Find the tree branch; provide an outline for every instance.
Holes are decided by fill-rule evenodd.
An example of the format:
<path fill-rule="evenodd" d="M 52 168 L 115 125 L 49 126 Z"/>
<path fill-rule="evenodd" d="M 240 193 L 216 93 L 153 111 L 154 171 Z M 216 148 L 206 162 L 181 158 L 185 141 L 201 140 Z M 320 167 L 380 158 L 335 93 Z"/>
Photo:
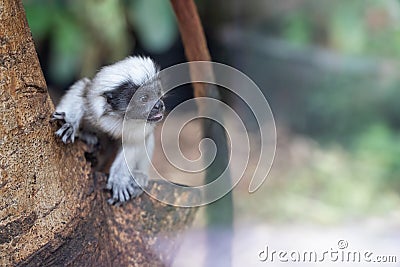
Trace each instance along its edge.
<path fill-rule="evenodd" d="M 215 248 L 218 247 L 218 251 L 224 251 L 224 266 L 230 266 L 231 262 L 233 213 L 233 200 L 230 192 L 214 203 L 207 206 L 207 215 L 209 228 L 208 235 L 207 266 L 214 266 L 216 258 L 221 257 Z M 208 50 L 203 28 L 198 14 L 196 6 L 193 0 L 170 0 L 177 18 L 179 28 L 186 55 L 188 61 L 212 61 Z M 216 146 L 218 152 L 212 164 L 206 169 L 205 180 L 206 185 L 212 182 L 229 166 L 229 152 L 226 135 L 223 126 L 210 120 L 203 120 L 202 125 L 203 137 L 212 139 Z M 192 83 L 195 97 L 204 97 L 220 99 L 219 88 L 212 83 Z M 192 80 L 198 80 L 197 77 L 205 78 L 209 81 L 215 81 L 212 65 L 208 64 L 195 65 L 190 64 L 190 72 Z M 197 104 L 200 118 L 202 116 L 215 119 L 218 121 L 223 121 L 219 110 L 213 105 L 198 101 Z M 215 237 L 215 231 L 211 228 L 219 228 L 219 232 L 224 231 L 225 235 L 224 241 Z M 227 180 L 225 186 L 231 189 L 231 181 Z M 227 169 L 227 175 L 230 175 Z"/>

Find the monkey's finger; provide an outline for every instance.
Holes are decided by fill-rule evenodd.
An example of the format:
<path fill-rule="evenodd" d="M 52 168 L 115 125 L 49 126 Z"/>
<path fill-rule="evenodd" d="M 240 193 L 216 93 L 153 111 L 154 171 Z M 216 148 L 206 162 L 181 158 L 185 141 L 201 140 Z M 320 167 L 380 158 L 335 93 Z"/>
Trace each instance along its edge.
<path fill-rule="evenodd" d="M 111 205 L 113 205 L 117 207 L 121 206 L 122 204 L 122 203 L 115 199 L 111 198 L 107 200 L 107 203 Z"/>
<path fill-rule="evenodd" d="M 71 127 L 72 128 L 68 128 L 64 133 L 62 139 L 62 141 L 66 144 L 70 142 L 72 142 L 72 140 L 71 136 L 73 136 L 73 128 Z"/>
<path fill-rule="evenodd" d="M 114 200 L 118 200 L 118 191 L 114 186 L 113 191 L 113 198 Z"/>
<path fill-rule="evenodd" d="M 65 123 L 56 133 L 56 135 L 60 137 L 63 136 L 64 132 L 69 128 L 69 124 L 67 123 Z"/>
<path fill-rule="evenodd" d="M 60 120 L 64 120 L 65 118 L 65 112 L 54 112 L 51 117 L 50 121 Z"/>
<path fill-rule="evenodd" d="M 65 123 L 56 133 L 57 136 L 61 137 L 65 135 L 66 134 L 73 134 L 74 130 L 73 125 L 69 123 Z"/>
<path fill-rule="evenodd" d="M 119 192 L 119 201 L 121 202 L 125 202 L 125 197 L 122 189 L 120 189 Z"/>
<path fill-rule="evenodd" d="M 130 196 L 127 189 L 126 188 L 123 190 L 124 198 L 125 196 L 125 201 L 128 201 L 130 198 Z"/>
<path fill-rule="evenodd" d="M 135 195 L 135 190 L 133 186 L 132 185 L 128 185 L 127 188 L 129 192 L 130 195 L 133 196 Z"/>
<path fill-rule="evenodd" d="M 59 112 L 57 111 L 52 114 L 55 116 L 59 116 L 63 118 L 65 117 L 65 112 Z"/>

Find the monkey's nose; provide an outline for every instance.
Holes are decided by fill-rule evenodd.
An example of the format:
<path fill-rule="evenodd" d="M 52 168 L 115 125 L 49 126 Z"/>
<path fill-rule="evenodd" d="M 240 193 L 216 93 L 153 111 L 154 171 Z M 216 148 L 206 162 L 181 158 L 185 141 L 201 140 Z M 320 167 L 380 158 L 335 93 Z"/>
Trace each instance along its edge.
<path fill-rule="evenodd" d="M 154 106 L 155 109 L 160 110 L 164 107 L 164 103 L 160 100 L 158 100 Z"/>

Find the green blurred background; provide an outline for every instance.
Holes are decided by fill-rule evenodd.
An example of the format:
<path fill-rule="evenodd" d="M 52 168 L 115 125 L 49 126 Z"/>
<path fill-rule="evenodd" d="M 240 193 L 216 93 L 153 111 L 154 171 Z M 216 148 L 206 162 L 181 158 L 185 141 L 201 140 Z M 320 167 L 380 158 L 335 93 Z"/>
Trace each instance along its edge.
<path fill-rule="evenodd" d="M 400 95 L 400 1 L 396 0 L 245 0 L 204 0 L 197 3 L 204 26 L 213 60 L 233 66 L 251 77 L 263 91 L 275 116 L 278 134 L 278 147 L 275 164 L 267 181 L 257 193 L 249 195 L 245 184 L 234 190 L 236 221 L 254 221 L 258 224 L 281 225 L 306 224 L 338 229 L 349 222 L 361 226 L 372 218 L 378 218 L 380 230 L 394 224 L 389 233 L 398 237 L 400 228 L 400 107 L 399 103 Z M 79 77 L 93 75 L 100 66 L 123 58 L 129 54 L 141 54 L 153 56 L 162 68 L 186 61 L 176 23 L 169 1 L 161 0 L 47 0 L 24 0 L 28 20 L 49 87 L 60 94 Z M 175 95 L 175 103 L 192 96 L 187 89 Z"/>

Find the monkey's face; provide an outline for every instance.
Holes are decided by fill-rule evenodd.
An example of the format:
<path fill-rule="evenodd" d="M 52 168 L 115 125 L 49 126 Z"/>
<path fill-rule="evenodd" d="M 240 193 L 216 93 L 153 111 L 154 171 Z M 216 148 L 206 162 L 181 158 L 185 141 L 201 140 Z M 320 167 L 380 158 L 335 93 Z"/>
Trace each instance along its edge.
<path fill-rule="evenodd" d="M 142 120 L 150 122 L 157 122 L 163 119 L 165 107 L 162 97 L 161 84 L 158 79 L 153 79 L 140 86 L 128 81 L 121 84 L 118 87 L 111 91 L 104 93 L 109 109 L 109 114 L 120 116 L 130 120 Z"/>

